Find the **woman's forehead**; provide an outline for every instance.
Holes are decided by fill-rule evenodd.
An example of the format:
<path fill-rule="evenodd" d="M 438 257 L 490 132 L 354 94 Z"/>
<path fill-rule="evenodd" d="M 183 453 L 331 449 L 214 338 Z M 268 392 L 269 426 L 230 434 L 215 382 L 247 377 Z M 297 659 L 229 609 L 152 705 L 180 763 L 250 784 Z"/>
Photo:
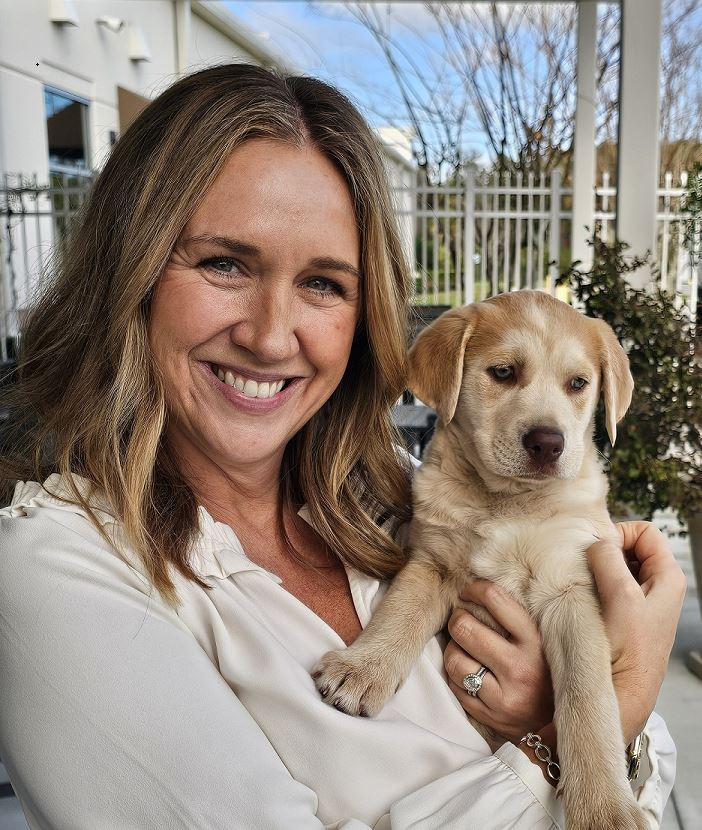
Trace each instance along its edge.
<path fill-rule="evenodd" d="M 234 239 L 241 243 L 263 251 L 293 245 L 315 256 L 342 256 L 358 268 L 360 253 L 355 213 L 350 193 L 345 181 L 332 162 L 309 143 L 300 148 L 286 142 L 257 139 L 244 144 L 232 153 L 214 183 L 206 193 L 180 238 L 206 237 Z"/>

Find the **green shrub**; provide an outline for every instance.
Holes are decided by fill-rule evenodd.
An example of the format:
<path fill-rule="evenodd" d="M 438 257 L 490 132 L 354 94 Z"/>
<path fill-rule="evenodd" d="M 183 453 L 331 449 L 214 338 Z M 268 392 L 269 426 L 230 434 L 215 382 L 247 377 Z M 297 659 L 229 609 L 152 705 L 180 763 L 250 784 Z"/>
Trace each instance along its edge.
<path fill-rule="evenodd" d="M 627 351 L 635 387 L 631 408 L 618 428 L 616 446 L 610 445 L 605 428 L 602 405 L 597 409 L 595 438 L 598 449 L 609 461 L 610 507 L 613 513 L 621 515 L 627 508 L 648 519 L 655 510 L 671 507 L 682 517 L 702 508 L 702 369 L 695 358 L 696 330 L 688 311 L 675 296 L 653 285 L 646 290 L 631 287 L 626 276 L 642 267 L 650 268 L 649 257 L 627 256 L 628 245 L 620 240 L 610 245 L 595 235 L 591 241 L 594 257 L 591 269 L 583 272 L 576 261 L 558 280 L 571 285 L 577 305 L 589 316 L 601 318 L 611 326 Z"/>

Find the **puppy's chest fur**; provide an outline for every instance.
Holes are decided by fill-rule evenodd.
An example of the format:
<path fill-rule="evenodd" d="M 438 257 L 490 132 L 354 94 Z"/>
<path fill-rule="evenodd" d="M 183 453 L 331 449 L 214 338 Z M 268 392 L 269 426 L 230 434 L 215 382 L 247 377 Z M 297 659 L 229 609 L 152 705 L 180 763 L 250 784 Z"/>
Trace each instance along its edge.
<path fill-rule="evenodd" d="M 435 565 L 453 581 L 458 591 L 469 577 L 488 579 L 500 585 L 534 612 L 544 601 L 567 592 L 572 585 L 593 585 L 585 554 L 585 549 L 597 539 L 613 538 L 613 527 L 606 509 L 607 482 L 594 457 L 584 464 L 582 474 L 574 481 L 549 481 L 538 489 L 509 494 L 489 492 L 475 472 L 443 455 L 440 440 L 431 447 L 424 466 L 416 472 L 414 491 L 414 516 L 410 530 L 410 546 L 421 537 L 421 550 L 437 552 Z"/>

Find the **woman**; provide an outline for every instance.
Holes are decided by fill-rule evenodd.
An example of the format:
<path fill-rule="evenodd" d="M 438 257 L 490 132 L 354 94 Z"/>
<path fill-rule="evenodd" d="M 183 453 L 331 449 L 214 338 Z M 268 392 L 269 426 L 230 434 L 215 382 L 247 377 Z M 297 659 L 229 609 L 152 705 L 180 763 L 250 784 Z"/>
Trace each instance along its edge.
<path fill-rule="evenodd" d="M 402 560 L 401 533 L 408 514 L 410 465 L 397 449 L 388 411 L 403 389 L 408 281 L 374 138 L 354 108 L 339 93 L 316 80 L 280 77 L 250 65 L 210 68 L 180 81 L 151 104 L 121 139 L 95 185 L 51 288 L 34 310 L 27 326 L 16 416 L 26 415 L 3 458 L 5 479 L 19 480 L 10 506 L 0 513 L 0 753 L 32 828 L 477 827 L 553 827 L 561 809 L 534 753 L 518 739 L 552 720 L 550 684 L 535 628 L 519 605 L 477 583 L 470 596 L 489 608 L 514 636 L 498 643 L 465 611 L 451 620 L 454 639 L 444 654 L 433 640 L 408 680 L 377 719 L 353 719 L 321 702 L 309 673 L 323 653 L 355 639 Z M 623 527 L 623 540 L 651 572 L 644 595 L 627 571 L 620 551 L 595 546 L 593 560 L 608 619 L 624 731 L 632 738 L 646 724 L 662 679 L 681 602 L 682 580 L 662 540 L 649 527 Z M 647 771 L 639 784 L 641 802 L 657 820 L 672 783 L 674 750 L 660 718 L 648 720 Z M 507 738 L 494 755 L 465 719 L 465 707 Z M 483 663 L 493 668 L 478 699 L 459 690 L 460 679 Z M 656 645 L 644 636 L 655 615 L 661 616 Z M 446 663 L 455 697 L 441 673 Z M 631 599 L 622 617 L 621 592 Z"/>

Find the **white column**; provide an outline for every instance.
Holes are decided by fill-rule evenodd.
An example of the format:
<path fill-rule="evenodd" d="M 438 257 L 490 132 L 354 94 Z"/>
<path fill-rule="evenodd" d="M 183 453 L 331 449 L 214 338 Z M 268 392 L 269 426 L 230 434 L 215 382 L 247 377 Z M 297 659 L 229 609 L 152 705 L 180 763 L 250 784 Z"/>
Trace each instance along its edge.
<path fill-rule="evenodd" d="M 592 235 L 594 220 L 595 153 L 597 17 L 597 0 L 581 0 L 578 5 L 576 106 L 574 140 L 573 181 L 573 205 L 571 239 L 571 260 L 581 260 L 585 269 L 589 268 L 592 260 L 591 248 L 585 242 Z"/>
<path fill-rule="evenodd" d="M 177 70 L 180 76 L 185 74 L 190 64 L 191 22 L 191 5 L 190 0 L 175 0 L 175 18 Z"/>
<path fill-rule="evenodd" d="M 648 249 L 656 257 L 656 220 L 659 155 L 659 89 L 662 0 L 622 0 L 622 36 L 620 80 L 620 112 L 617 189 L 617 237 L 631 246 L 630 254 L 641 255 Z M 641 272 L 630 276 L 630 282 L 641 286 L 647 284 L 650 274 Z"/>
<path fill-rule="evenodd" d="M 464 254 L 463 263 L 464 277 L 463 300 L 465 305 L 475 302 L 475 293 L 474 289 L 475 279 L 475 264 L 473 259 L 475 252 L 475 186 L 476 178 L 474 166 L 470 165 L 465 168 L 464 227 Z"/>
<path fill-rule="evenodd" d="M 549 230 L 549 258 L 551 262 L 548 273 L 547 289 L 553 296 L 556 292 L 556 280 L 560 272 L 560 249 L 561 245 L 560 228 L 561 200 L 562 193 L 561 182 L 561 170 L 555 169 L 550 172 L 550 207 Z"/>

